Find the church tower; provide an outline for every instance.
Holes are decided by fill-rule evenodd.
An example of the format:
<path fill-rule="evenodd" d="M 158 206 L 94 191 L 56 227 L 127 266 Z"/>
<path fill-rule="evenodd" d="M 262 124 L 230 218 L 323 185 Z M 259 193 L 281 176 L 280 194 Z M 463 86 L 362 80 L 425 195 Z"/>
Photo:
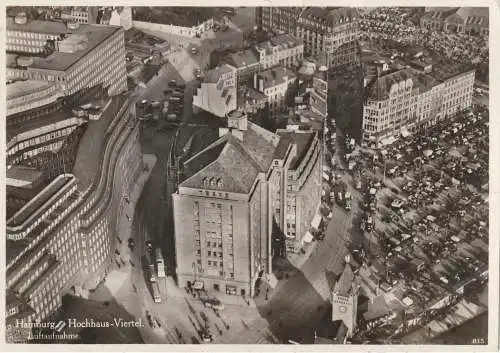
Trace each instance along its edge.
<path fill-rule="evenodd" d="M 346 333 L 344 339 L 347 340 L 352 337 L 356 328 L 358 292 L 359 294 L 359 286 L 351 267 L 349 254 L 345 259 L 346 264 L 344 270 L 336 283 L 332 293 L 332 322 L 341 321 L 340 324 L 345 326 Z"/>

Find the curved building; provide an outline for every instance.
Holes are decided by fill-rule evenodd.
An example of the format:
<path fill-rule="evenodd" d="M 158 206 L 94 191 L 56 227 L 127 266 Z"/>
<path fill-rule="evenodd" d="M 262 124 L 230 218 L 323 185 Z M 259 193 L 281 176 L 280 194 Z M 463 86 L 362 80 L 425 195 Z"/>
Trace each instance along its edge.
<path fill-rule="evenodd" d="M 61 306 L 61 296 L 68 292 L 84 296 L 104 278 L 113 259 L 119 218 L 125 202 L 124 197 L 142 170 L 142 157 L 139 141 L 139 129 L 135 114 L 135 106 L 128 94 L 113 97 L 99 120 L 90 120 L 79 142 L 72 174 L 63 174 L 57 177 L 7 221 L 7 282 L 7 322 L 33 322 L 46 319 Z M 17 332 L 14 340 L 24 340 Z"/>

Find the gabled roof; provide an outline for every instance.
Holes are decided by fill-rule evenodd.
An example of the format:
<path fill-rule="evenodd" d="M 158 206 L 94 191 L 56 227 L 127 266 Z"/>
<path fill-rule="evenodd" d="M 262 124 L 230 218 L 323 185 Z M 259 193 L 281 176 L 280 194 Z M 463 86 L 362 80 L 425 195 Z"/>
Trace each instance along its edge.
<path fill-rule="evenodd" d="M 248 129 L 244 131 L 238 131 L 233 135 L 230 131 L 208 147 L 185 162 L 185 168 L 188 174 L 186 179 L 179 185 L 182 187 L 203 188 L 205 180 L 221 180 L 222 186 L 213 190 L 238 193 L 248 193 L 259 173 L 266 173 L 270 167 L 279 137 L 248 121 Z M 236 137 L 241 132 L 242 138 Z"/>
<path fill-rule="evenodd" d="M 350 295 L 353 282 L 354 282 L 355 277 L 350 264 L 348 263 L 344 266 L 344 270 L 334 286 L 334 292 L 339 295 L 347 296 Z"/>
<path fill-rule="evenodd" d="M 338 25 L 343 23 L 345 19 L 353 19 L 359 17 L 359 13 L 356 8 L 348 7 L 308 7 L 301 15 L 300 17 L 309 19 L 332 26 Z"/>
<path fill-rule="evenodd" d="M 253 50 L 251 49 L 244 49 L 246 50 L 237 51 L 239 52 L 229 54 L 227 58 L 230 63 L 237 68 L 240 68 L 253 65 L 258 63 L 259 62 Z"/>
<path fill-rule="evenodd" d="M 263 87 L 264 89 L 275 86 L 281 84 L 285 82 L 285 75 L 289 79 L 293 79 L 297 76 L 294 72 L 284 67 L 279 66 L 269 69 L 258 74 L 258 78 L 263 78 Z"/>
<path fill-rule="evenodd" d="M 217 83 L 222 75 L 229 73 L 234 71 L 234 67 L 230 66 L 231 65 L 224 64 L 224 65 L 208 71 L 205 74 L 204 82 L 209 83 Z"/>

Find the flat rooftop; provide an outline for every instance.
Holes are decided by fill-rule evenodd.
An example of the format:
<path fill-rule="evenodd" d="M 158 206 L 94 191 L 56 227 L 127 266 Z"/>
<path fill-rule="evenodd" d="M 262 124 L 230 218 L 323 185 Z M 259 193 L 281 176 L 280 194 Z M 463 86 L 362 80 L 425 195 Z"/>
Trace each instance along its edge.
<path fill-rule="evenodd" d="M 7 100 L 16 98 L 24 96 L 50 87 L 54 85 L 54 83 L 45 81 L 31 80 L 19 80 L 21 81 L 16 81 L 7 85 L 6 94 L 7 92 Z"/>
<path fill-rule="evenodd" d="M 84 49 L 71 53 L 64 53 L 56 51 L 45 58 L 39 57 L 33 57 L 33 63 L 29 68 L 37 69 L 41 69 L 59 71 L 65 71 L 93 50 L 99 45 L 121 29 L 121 27 L 115 26 L 94 25 L 80 24 L 78 28 L 74 30 L 69 29 L 63 23 L 37 20 L 29 21 L 25 24 L 15 24 L 12 18 L 7 18 L 7 31 L 17 31 L 41 33 L 56 34 L 63 34 L 67 35 L 72 34 L 84 35 L 87 39 L 88 43 Z"/>
<path fill-rule="evenodd" d="M 39 209 L 53 196 L 65 185 L 74 177 L 70 175 L 62 176 L 58 177 L 55 179 L 20 210 L 12 217 L 7 221 L 7 227 L 15 227 L 20 225 L 24 222 L 35 212 Z"/>
<path fill-rule="evenodd" d="M 86 129 L 79 143 L 75 162 L 72 173 L 75 175 L 80 186 L 84 189 L 89 186 L 96 173 L 101 162 L 101 152 L 105 146 L 105 138 L 106 130 L 118 113 L 127 99 L 128 95 L 120 95 L 111 98 L 111 102 L 104 112 L 99 120 L 90 120 L 87 124 Z"/>
<path fill-rule="evenodd" d="M 7 128 L 7 141 L 22 133 L 37 129 L 52 124 L 74 117 L 74 115 L 71 110 L 67 109 L 62 109 L 52 113 L 46 114 L 38 118 Z"/>
<path fill-rule="evenodd" d="M 13 166 L 7 170 L 7 179 L 12 179 L 21 180 L 29 182 L 33 182 L 39 179 L 42 174 L 42 172 L 35 168 L 20 166 Z"/>

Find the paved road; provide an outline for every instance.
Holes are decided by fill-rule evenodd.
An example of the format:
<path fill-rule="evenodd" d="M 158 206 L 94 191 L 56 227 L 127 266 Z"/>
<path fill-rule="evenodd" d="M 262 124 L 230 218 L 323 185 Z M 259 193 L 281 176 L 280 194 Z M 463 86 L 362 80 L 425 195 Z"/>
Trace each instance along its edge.
<path fill-rule="evenodd" d="M 330 307 L 331 291 L 336 280 L 344 267 L 344 258 L 347 253 L 346 244 L 351 238 L 353 217 L 359 212 L 358 207 L 355 203 L 352 210 L 349 214 L 338 206 L 334 206 L 333 216 L 328 225 L 325 239 L 317 244 L 315 249 L 300 269 L 291 269 L 289 279 L 280 281 L 267 302 L 263 295 L 255 299 L 257 305 L 262 316 L 266 318 L 268 323 L 268 331 L 261 323 L 248 330 L 248 334 L 242 333 L 241 337 L 233 337 L 233 343 L 261 343 L 270 342 L 269 333 L 277 337 L 283 342 L 290 340 L 303 343 L 312 343 L 315 329 L 325 317 L 330 317 Z M 339 145 L 337 149 L 338 153 L 343 153 Z M 343 141 L 339 137 L 336 141 Z"/>

